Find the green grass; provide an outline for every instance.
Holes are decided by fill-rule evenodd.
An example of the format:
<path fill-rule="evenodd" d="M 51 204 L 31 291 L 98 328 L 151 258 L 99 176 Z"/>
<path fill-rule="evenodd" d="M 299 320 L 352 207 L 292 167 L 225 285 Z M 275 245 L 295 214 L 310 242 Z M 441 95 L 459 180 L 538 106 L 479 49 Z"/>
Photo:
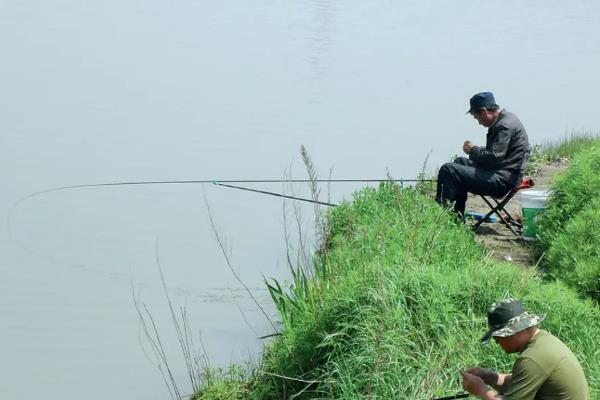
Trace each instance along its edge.
<path fill-rule="evenodd" d="M 566 224 L 587 206 L 591 202 L 600 196 L 600 142 L 597 141 L 585 151 L 576 156 L 566 172 L 556 178 L 551 188 L 552 192 L 549 207 L 539 220 L 540 244 L 542 251 L 547 251 L 554 238 L 564 230 Z"/>
<path fill-rule="evenodd" d="M 508 372 L 515 358 L 507 355 L 495 344 L 481 345 L 479 339 L 486 329 L 485 311 L 492 302 L 509 295 L 521 298 L 532 312 L 547 314 L 543 327 L 563 339 L 577 355 L 586 371 L 593 398 L 600 398 L 600 352 L 596 343 L 600 337 L 600 310 L 590 301 L 579 299 L 576 293 L 561 282 L 544 282 L 532 271 L 526 272 L 514 266 L 494 261 L 475 243 L 473 235 L 428 197 L 411 188 L 400 190 L 398 186 L 386 183 L 379 190 L 365 189 L 357 193 L 353 202 L 335 208 L 328 217 L 329 228 L 328 249 L 318 254 L 311 279 L 299 266 L 289 286 L 271 280 L 269 288 L 281 319 L 281 335 L 266 347 L 261 363 L 244 379 L 223 379 L 200 392 L 198 399 L 235 399 L 334 398 L 338 399 L 389 398 L 427 399 L 460 391 L 459 370 L 476 364 Z"/>
<path fill-rule="evenodd" d="M 541 145 L 537 145 L 533 146 L 533 150 L 526 170 L 526 175 L 536 175 L 540 172 L 540 165 L 558 162 L 569 162 L 578 154 L 585 151 L 598 142 L 598 135 L 587 132 L 571 132 L 557 141 L 549 141 Z"/>
<path fill-rule="evenodd" d="M 573 159 L 578 154 L 587 149 L 598 141 L 598 135 L 587 132 L 572 132 L 557 140 L 549 141 L 541 145 L 534 146 L 537 150 L 538 157 L 547 162 L 566 161 Z"/>
<path fill-rule="evenodd" d="M 546 257 L 543 266 L 547 271 L 549 277 L 562 280 L 581 294 L 592 298 L 600 302 L 600 176 L 600 141 L 597 139 L 576 155 L 567 171 L 557 178 L 552 187 L 553 192 L 548 209 L 538 220 L 540 240 L 537 247 L 540 254 L 545 253 Z"/>
<path fill-rule="evenodd" d="M 220 399 L 237 400 L 242 400 L 246 398 L 249 392 L 246 382 L 248 381 L 250 374 L 244 370 L 233 364 L 227 371 L 219 369 L 207 371 L 205 387 L 201 391 L 190 398 L 190 400 Z"/>
<path fill-rule="evenodd" d="M 534 171 L 543 163 L 559 161 L 570 161 L 568 170 L 556 178 L 551 188 L 553 192 L 548 209 L 538 220 L 538 240 L 536 248 L 539 257 L 544 256 L 541 263 L 549 278 L 562 280 L 581 294 L 600 301 L 600 250 L 600 204 L 598 200 L 600 193 L 600 140 L 597 135 L 582 133 L 568 135 L 557 143 L 549 143 L 542 146 L 537 146 L 532 158 L 532 165 L 529 172 Z"/>
<path fill-rule="evenodd" d="M 591 297 L 600 303 L 600 198 L 597 198 L 566 224 L 564 231 L 560 232 L 552 241 L 549 246 L 547 264 L 550 274 L 554 277 L 562 280 L 569 285 L 577 289 L 581 294 Z"/>

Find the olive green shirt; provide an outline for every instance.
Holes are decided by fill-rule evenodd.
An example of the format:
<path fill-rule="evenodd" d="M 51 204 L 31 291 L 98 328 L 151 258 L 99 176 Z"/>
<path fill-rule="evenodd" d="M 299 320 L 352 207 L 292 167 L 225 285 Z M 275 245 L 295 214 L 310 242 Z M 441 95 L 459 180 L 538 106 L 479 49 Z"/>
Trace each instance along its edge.
<path fill-rule="evenodd" d="M 582 368 L 575 356 L 564 343 L 554 336 L 541 329 L 532 339 L 521 353 L 513 368 L 511 380 L 503 394 L 505 400 L 590 400 L 589 388 Z"/>

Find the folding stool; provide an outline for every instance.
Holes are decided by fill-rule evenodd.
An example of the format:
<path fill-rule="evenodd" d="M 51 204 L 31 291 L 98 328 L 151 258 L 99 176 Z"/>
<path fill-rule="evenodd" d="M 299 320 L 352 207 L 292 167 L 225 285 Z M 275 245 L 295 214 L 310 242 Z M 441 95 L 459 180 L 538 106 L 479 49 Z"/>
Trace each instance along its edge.
<path fill-rule="evenodd" d="M 491 210 L 472 227 L 475 232 L 480 227 L 482 223 L 486 221 L 488 217 L 495 213 L 499 217 L 501 222 L 505 224 L 514 235 L 518 236 L 522 233 L 523 227 L 522 223 L 513 217 L 505 208 L 505 207 L 510 201 L 520 190 L 532 188 L 535 184 L 531 177 L 524 177 L 518 185 L 507 193 L 506 195 L 500 198 L 495 198 L 490 196 L 495 205 L 487 198 L 483 195 L 479 195 L 491 209 Z"/>

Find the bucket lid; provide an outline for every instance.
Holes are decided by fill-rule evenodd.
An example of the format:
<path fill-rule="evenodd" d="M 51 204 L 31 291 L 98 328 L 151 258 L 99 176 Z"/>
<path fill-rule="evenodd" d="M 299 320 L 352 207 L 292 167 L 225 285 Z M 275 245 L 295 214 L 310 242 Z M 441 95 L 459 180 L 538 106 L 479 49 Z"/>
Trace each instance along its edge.
<path fill-rule="evenodd" d="M 551 190 L 523 190 L 521 192 L 522 208 L 536 208 L 540 209 L 547 208 L 549 204 L 549 199 L 551 194 Z"/>
<path fill-rule="evenodd" d="M 521 195 L 524 197 L 531 198 L 548 198 L 552 194 L 552 190 L 539 190 L 527 189 L 521 191 Z"/>

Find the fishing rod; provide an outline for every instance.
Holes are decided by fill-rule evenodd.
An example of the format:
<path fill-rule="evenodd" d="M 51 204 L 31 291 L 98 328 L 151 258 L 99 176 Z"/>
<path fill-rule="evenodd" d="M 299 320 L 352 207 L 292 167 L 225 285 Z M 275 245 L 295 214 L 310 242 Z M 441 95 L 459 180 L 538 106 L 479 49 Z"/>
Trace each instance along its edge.
<path fill-rule="evenodd" d="M 279 183 L 301 183 L 324 182 L 330 183 L 334 182 L 338 183 L 359 182 L 363 183 L 366 182 L 390 182 L 401 183 L 401 185 L 406 182 L 412 183 L 417 182 L 431 182 L 436 180 L 430 179 L 361 179 L 330 179 L 326 180 L 292 179 L 287 180 L 254 180 L 240 181 L 213 181 L 212 183 L 219 186 L 242 190 L 264 194 L 280 197 L 317 204 L 333 207 L 337 206 L 337 204 L 319 201 L 314 199 L 309 199 L 272 192 L 232 185 L 224 182 L 235 183 L 241 183 L 245 182 L 252 183 L 268 183 L 272 182 Z"/>
<path fill-rule="evenodd" d="M 255 189 L 247 188 L 233 185 L 225 184 L 218 182 L 214 182 L 215 185 L 236 189 L 253 192 L 270 195 L 278 197 L 286 198 L 301 201 L 322 205 L 333 207 L 337 206 L 337 204 L 319 201 L 318 200 L 302 198 L 294 196 L 291 196 L 279 193 L 272 192 Z"/>
<path fill-rule="evenodd" d="M 405 183 L 434 182 L 434 179 L 317 179 L 313 180 L 309 179 L 269 179 L 221 180 L 216 180 L 179 180 L 145 181 L 134 181 L 112 182 L 72 185 L 56 187 L 35 192 L 28 195 L 18 200 L 13 209 L 24 200 L 46 193 L 65 190 L 82 188 L 101 187 L 131 186 L 138 185 L 195 184 L 213 184 L 219 186 L 265 194 L 285 198 L 334 207 L 336 204 L 310 199 L 286 195 L 284 194 L 232 185 L 234 183 L 340 183 L 372 183 L 391 182 L 403 184 Z"/>
<path fill-rule="evenodd" d="M 465 398 L 469 397 L 471 395 L 468 393 L 460 393 L 455 395 L 446 397 L 431 399 L 432 400 L 451 400 Z"/>

